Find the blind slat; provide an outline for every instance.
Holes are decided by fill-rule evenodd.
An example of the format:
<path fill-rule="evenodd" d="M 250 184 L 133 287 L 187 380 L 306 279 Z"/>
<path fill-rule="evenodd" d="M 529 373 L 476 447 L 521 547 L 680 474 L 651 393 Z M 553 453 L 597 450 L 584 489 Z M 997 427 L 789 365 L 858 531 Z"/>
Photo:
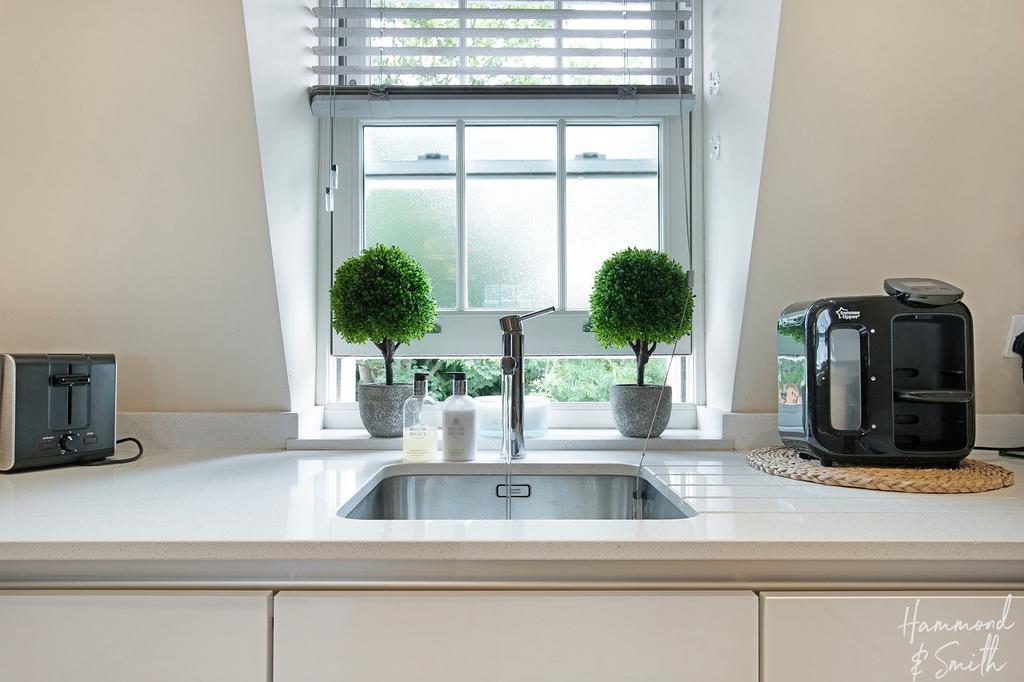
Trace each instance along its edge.
<path fill-rule="evenodd" d="M 559 48 L 525 47 L 496 48 L 490 47 L 382 47 L 369 46 L 363 47 L 337 46 L 313 48 L 314 53 L 321 56 L 379 55 L 382 48 L 386 56 L 455 56 L 478 57 L 501 56 L 527 56 L 554 57 L 561 56 L 584 57 L 622 57 L 622 49 Z M 690 55 L 689 49 L 656 48 L 638 48 L 629 50 L 629 57 L 685 57 Z"/>
<path fill-rule="evenodd" d="M 689 72 L 691 0 L 559 0 L 392 0 L 393 6 L 384 0 L 339 0 L 339 5 L 320 0 L 310 9 L 318 24 L 313 30 L 319 44 L 312 50 L 319 62 L 312 69 L 323 85 L 408 86 L 460 85 L 483 89 L 501 86 L 616 84 L 653 86 L 682 81 Z"/>
<path fill-rule="evenodd" d="M 572 28 L 554 29 L 519 28 L 430 28 L 392 27 L 388 26 L 385 31 L 385 37 L 444 38 L 539 38 L 622 39 L 622 29 L 576 29 Z M 313 29 L 314 35 L 319 38 L 376 37 L 380 35 L 380 27 L 347 27 L 318 27 Z M 685 39 L 690 37 L 691 32 L 687 30 L 659 29 L 629 29 L 628 38 L 675 39 Z"/>
<path fill-rule="evenodd" d="M 313 14 L 320 19 L 379 19 L 382 13 L 387 19 L 452 19 L 481 20 L 504 19 L 538 21 L 569 20 L 598 20 L 621 21 L 654 20 L 672 21 L 676 19 L 684 20 L 689 17 L 689 11 L 659 10 L 583 9 L 526 8 L 522 9 L 418 7 L 340 7 L 334 8 L 316 7 Z"/>
<path fill-rule="evenodd" d="M 623 76 L 625 69 L 621 68 L 539 67 L 522 66 L 504 67 L 449 67 L 445 66 L 401 67 L 385 65 L 383 70 L 385 74 L 398 75 L 468 75 L 491 76 L 515 75 L 558 76 Z M 378 75 L 380 66 L 356 66 L 338 65 L 313 67 L 313 71 L 320 75 Z M 647 67 L 632 67 L 627 70 L 632 75 L 662 76 L 689 75 L 690 69 Z"/>

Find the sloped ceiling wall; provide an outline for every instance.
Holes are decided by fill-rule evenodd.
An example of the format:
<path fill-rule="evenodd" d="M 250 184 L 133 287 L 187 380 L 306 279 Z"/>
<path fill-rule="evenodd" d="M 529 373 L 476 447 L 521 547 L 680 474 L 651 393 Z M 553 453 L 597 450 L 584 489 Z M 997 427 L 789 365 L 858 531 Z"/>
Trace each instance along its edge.
<path fill-rule="evenodd" d="M 119 360 L 119 407 L 123 410 L 285 410 L 290 404 L 241 2 L 234 0 L 181 0 L 151 3 L 107 0 L 100 2 L 7 2 L 0 14 L 0 132 L 0 350 L 7 352 L 115 352 Z"/>
<path fill-rule="evenodd" d="M 1000 357 L 1009 315 L 1024 312 L 1024 44 L 1024 3 L 1014 0 L 969 3 L 926 0 L 865 0 L 857 3 L 810 0 L 784 0 L 741 331 L 732 408 L 741 412 L 772 412 L 776 407 L 774 326 L 778 313 L 787 303 L 830 295 L 881 294 L 882 279 L 891 276 L 929 276 L 960 285 L 974 316 L 978 410 L 987 413 L 1019 413 L 1024 402 L 1019 361 Z M 723 133 L 723 151 L 730 144 Z"/>

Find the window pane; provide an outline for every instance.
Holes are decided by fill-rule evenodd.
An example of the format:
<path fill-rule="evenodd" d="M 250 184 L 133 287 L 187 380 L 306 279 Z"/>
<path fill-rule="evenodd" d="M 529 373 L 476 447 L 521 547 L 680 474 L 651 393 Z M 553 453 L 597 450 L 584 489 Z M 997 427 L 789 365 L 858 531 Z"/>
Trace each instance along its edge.
<path fill-rule="evenodd" d="M 535 67 L 552 68 L 558 65 L 555 56 L 513 55 L 494 56 L 475 55 L 467 57 L 466 66 L 475 68 L 498 67 L 502 68 L 525 67 Z M 524 50 L 528 48 L 555 48 L 557 44 L 553 37 L 535 37 L 522 35 L 511 37 L 474 37 L 466 39 L 466 46 L 474 48 L 507 48 Z M 482 18 L 468 19 L 467 29 L 553 29 L 557 27 L 552 19 Z M 467 82 L 471 85 L 515 85 L 552 84 L 556 82 L 554 76 L 513 74 L 505 75 L 468 75 Z M 554 9 L 553 0 L 524 2 L 520 0 L 468 0 L 467 7 L 473 9 Z"/>
<path fill-rule="evenodd" d="M 466 185 L 466 209 L 469 307 L 476 308 L 525 309 L 548 306 L 557 302 L 557 189 L 555 176 L 556 130 L 554 126 L 467 126 L 465 134 L 467 176 Z"/>
<path fill-rule="evenodd" d="M 418 167 L 416 162 L 437 158 L 454 162 L 456 141 L 455 134 L 455 126 L 368 126 L 364 128 L 364 147 L 363 152 L 368 174 L 381 174 L 389 171 L 408 174 L 426 172 L 432 174 L 439 172 L 436 168 L 423 168 L 421 163 Z M 453 165 L 446 173 L 455 174 Z"/>
<path fill-rule="evenodd" d="M 627 82 L 635 84 L 653 84 L 657 81 L 652 75 L 636 76 L 629 73 L 630 68 L 650 68 L 656 65 L 651 57 L 631 54 L 629 50 L 650 49 L 656 46 L 651 38 L 629 37 L 629 31 L 640 30 L 649 30 L 656 27 L 650 19 L 579 19 L 563 21 L 563 28 L 570 30 L 614 30 L 623 32 L 623 37 L 597 38 L 565 38 L 563 47 L 568 49 L 575 48 L 593 49 L 598 48 L 610 49 L 624 52 L 613 56 L 565 56 L 566 67 L 588 68 L 621 69 L 620 75 L 575 75 L 566 77 L 565 83 L 572 85 L 601 84 L 609 85 Z M 562 5 L 564 9 L 649 11 L 653 8 L 650 2 L 595 2 L 588 0 L 584 2 L 565 0 Z M 654 9 L 665 9 L 657 5 Z"/>
<path fill-rule="evenodd" d="M 381 35 L 370 39 L 371 46 L 382 49 L 382 54 L 372 55 L 368 61 L 370 66 L 379 68 L 383 67 L 385 83 L 392 85 L 425 86 L 458 84 L 458 77 L 448 73 L 422 74 L 394 74 L 389 71 L 394 67 L 459 67 L 459 57 L 453 54 L 431 55 L 397 55 L 389 48 L 456 48 L 459 44 L 458 37 L 434 36 L 394 36 L 388 32 L 392 29 L 459 29 L 459 19 L 423 18 L 403 18 L 387 17 L 386 7 L 383 11 L 385 18 L 383 22 L 378 18 L 370 18 L 369 27 L 382 29 Z M 398 2 L 388 2 L 387 6 L 393 8 L 437 8 L 458 9 L 460 0 L 402 0 Z M 367 75 L 362 77 L 366 85 L 381 83 L 379 75 Z M 383 6 L 383 1 L 379 0 L 377 4 Z"/>
<path fill-rule="evenodd" d="M 566 193 L 566 221 L 567 250 L 566 261 L 567 307 L 571 309 L 587 309 L 595 273 L 606 258 L 615 252 L 631 246 L 655 249 L 659 248 L 659 218 L 658 127 L 654 125 L 632 126 L 581 126 L 567 126 L 566 133 L 567 166 Z"/>
<path fill-rule="evenodd" d="M 400 246 L 425 267 L 430 277 L 439 308 L 454 308 L 456 304 L 456 270 L 457 248 L 456 191 L 454 167 L 455 149 L 455 127 L 368 127 L 364 129 L 364 241 L 367 246 L 381 243 Z"/>

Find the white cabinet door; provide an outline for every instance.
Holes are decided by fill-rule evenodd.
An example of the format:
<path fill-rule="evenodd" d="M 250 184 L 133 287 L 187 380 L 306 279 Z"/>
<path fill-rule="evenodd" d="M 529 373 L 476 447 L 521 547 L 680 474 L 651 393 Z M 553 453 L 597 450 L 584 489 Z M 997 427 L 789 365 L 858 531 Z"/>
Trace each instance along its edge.
<path fill-rule="evenodd" d="M 852 593 L 765 593 L 761 594 L 762 621 L 762 682 L 906 682 L 983 680 L 1018 682 L 1024 678 L 1024 594 L 982 592 Z"/>
<path fill-rule="evenodd" d="M 0 591 L 0 680 L 22 682 L 186 682 L 240 682 L 267 681 L 269 672 L 270 592 L 129 591 Z"/>
<path fill-rule="evenodd" d="M 585 592 L 563 591 L 529 592 L 367 592 L 281 592 L 275 597 L 274 682 L 409 682 L 530 682 L 659 682 L 757 682 L 757 598 L 751 592 Z"/>

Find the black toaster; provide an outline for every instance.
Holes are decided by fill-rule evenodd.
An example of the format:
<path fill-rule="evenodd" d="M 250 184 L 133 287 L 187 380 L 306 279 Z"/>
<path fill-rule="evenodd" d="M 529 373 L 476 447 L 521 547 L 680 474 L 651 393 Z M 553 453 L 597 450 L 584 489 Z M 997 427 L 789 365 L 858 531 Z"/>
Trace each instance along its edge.
<path fill-rule="evenodd" d="M 975 414 L 972 318 L 959 289 L 936 279 L 886 279 L 884 288 L 887 295 L 822 299 L 790 305 L 780 315 L 777 328 L 778 426 L 781 440 L 805 458 L 818 458 L 822 464 L 919 464 L 955 466 L 974 448 Z"/>
<path fill-rule="evenodd" d="M 53 354 L 0 354 L 0 472 L 101 460 L 113 454 L 115 446 L 116 392 L 116 364 L 114 356 L 109 354 L 75 355 Z"/>

